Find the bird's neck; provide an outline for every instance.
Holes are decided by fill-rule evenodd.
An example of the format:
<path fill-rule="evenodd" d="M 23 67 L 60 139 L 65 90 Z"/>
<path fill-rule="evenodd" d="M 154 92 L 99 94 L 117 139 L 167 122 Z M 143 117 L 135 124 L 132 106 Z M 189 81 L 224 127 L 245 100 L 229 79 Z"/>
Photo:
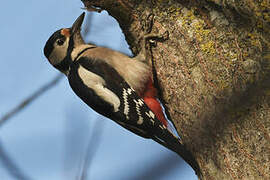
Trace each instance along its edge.
<path fill-rule="evenodd" d="M 74 61 L 75 61 L 81 57 L 86 50 L 91 49 L 96 47 L 95 45 L 89 44 L 83 44 L 81 45 L 80 45 L 74 48 L 71 54 L 71 60 Z"/>

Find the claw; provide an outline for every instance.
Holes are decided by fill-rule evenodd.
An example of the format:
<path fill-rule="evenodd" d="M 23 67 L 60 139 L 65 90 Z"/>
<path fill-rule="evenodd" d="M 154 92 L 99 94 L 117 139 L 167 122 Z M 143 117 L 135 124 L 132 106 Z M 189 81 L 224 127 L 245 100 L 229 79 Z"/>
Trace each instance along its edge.
<path fill-rule="evenodd" d="M 151 32 L 152 30 L 154 18 L 154 14 L 150 13 L 147 18 L 147 22 L 146 23 L 147 27 L 146 28 L 146 32 L 147 34 Z"/>
<path fill-rule="evenodd" d="M 149 34 L 152 30 L 153 24 L 154 16 L 151 12 L 142 22 L 143 23 L 142 26 L 143 30 L 145 34 Z"/>
<path fill-rule="evenodd" d="M 157 42 L 157 41 L 162 42 L 163 42 L 169 39 L 169 33 L 170 32 L 166 31 L 161 35 L 157 34 L 149 34 L 145 35 L 146 42 L 147 40 L 151 45 L 156 46 Z"/>
<path fill-rule="evenodd" d="M 143 46 L 140 51 L 138 55 L 135 57 L 139 60 L 146 63 L 147 64 L 151 64 L 151 62 L 147 62 L 150 58 L 149 54 L 151 47 L 155 47 L 157 46 L 157 42 L 163 42 L 169 39 L 169 33 L 170 32 L 166 31 L 162 34 L 161 35 L 156 33 L 151 33 L 153 27 L 154 21 L 154 14 L 150 13 L 150 14 L 145 17 L 147 18 L 143 18 L 142 23 L 142 28 L 144 32 L 144 36 L 142 40 L 142 44 Z"/>

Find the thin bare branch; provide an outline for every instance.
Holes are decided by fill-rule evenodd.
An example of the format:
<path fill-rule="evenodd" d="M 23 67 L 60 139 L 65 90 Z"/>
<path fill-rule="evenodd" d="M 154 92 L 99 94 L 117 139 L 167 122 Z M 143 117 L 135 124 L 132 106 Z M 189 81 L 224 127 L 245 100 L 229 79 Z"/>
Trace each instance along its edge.
<path fill-rule="evenodd" d="M 35 100 L 40 96 L 46 92 L 48 90 L 55 86 L 60 80 L 63 76 L 62 74 L 59 74 L 54 78 L 48 83 L 47 83 L 41 87 L 36 91 L 28 97 L 25 99 L 14 108 L 3 116 L 3 117 L 0 118 L 0 128 L 6 121 L 11 118 L 18 113 Z"/>
<path fill-rule="evenodd" d="M 81 174 L 80 174 L 78 179 L 81 180 L 87 180 L 89 176 L 89 170 L 95 154 L 97 152 L 100 142 L 100 138 L 101 140 L 104 124 L 103 126 L 103 121 L 97 120 L 93 128 L 91 129 L 93 130 L 92 132 L 89 140 L 88 143 L 85 156 L 82 163 L 82 169 Z"/>
<path fill-rule="evenodd" d="M 23 180 L 27 180 L 32 179 L 27 175 L 26 175 L 10 157 L 5 149 L 3 144 L 0 138 L 0 161 L 2 161 L 4 169 L 5 167 L 7 171 L 14 179 Z"/>

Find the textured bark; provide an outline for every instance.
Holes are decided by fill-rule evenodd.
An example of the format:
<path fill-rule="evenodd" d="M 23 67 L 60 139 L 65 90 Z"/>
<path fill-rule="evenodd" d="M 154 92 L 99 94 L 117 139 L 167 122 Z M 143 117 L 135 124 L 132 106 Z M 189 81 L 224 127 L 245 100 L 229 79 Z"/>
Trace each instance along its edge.
<path fill-rule="evenodd" d="M 152 11 L 155 16 L 154 32 L 162 33 L 168 29 L 171 37 L 166 42 L 158 43 L 153 52 L 158 78 L 165 102 L 171 118 L 176 125 L 179 133 L 187 147 L 191 150 L 198 161 L 202 170 L 203 175 L 200 179 L 270 179 L 270 38 L 270 0 L 255 1 L 249 0 L 207 0 L 203 1 L 189 0 L 104 0 L 83 0 L 85 6 L 89 8 L 95 6 L 108 11 L 110 15 L 117 19 L 124 33 L 132 51 L 137 54 L 141 48 L 141 44 L 143 36 L 142 25 L 142 18 Z"/>

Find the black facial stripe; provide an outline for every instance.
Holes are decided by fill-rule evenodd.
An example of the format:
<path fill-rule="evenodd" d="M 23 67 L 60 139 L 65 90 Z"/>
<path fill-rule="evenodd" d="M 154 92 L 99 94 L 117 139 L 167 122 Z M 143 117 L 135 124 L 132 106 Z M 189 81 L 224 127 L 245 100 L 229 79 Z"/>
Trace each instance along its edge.
<path fill-rule="evenodd" d="M 54 65 L 54 67 L 62 71 L 66 71 L 68 70 L 71 63 L 72 63 L 71 60 L 70 55 L 66 57 L 65 58 L 62 62 L 56 65 Z M 96 47 L 88 47 L 84 49 L 77 55 L 77 57 L 73 60 L 76 61 L 81 54 L 90 49 L 94 48 Z"/>
<path fill-rule="evenodd" d="M 90 47 L 88 47 L 83 50 L 78 54 L 74 60 L 75 61 L 86 51 L 93 48 L 97 48 L 94 46 Z"/>
<path fill-rule="evenodd" d="M 71 59 L 71 53 L 74 48 L 74 40 L 73 35 L 71 35 L 69 41 L 69 43 L 67 51 L 67 55 L 70 56 Z"/>
<path fill-rule="evenodd" d="M 71 63 L 71 59 L 66 56 L 64 60 L 60 61 L 62 62 L 53 66 L 61 71 L 67 71 L 68 70 Z"/>

